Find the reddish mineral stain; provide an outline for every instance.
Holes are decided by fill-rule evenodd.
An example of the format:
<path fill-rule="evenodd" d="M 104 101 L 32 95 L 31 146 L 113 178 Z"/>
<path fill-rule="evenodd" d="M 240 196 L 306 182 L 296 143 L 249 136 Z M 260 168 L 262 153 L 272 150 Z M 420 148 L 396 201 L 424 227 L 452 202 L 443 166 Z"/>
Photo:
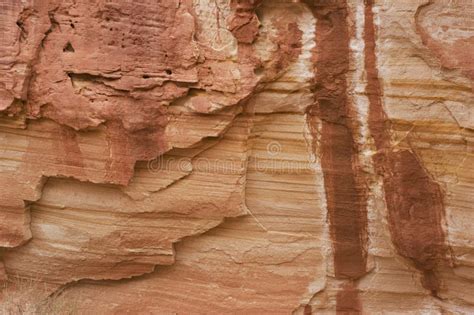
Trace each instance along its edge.
<path fill-rule="evenodd" d="M 451 43 L 438 40 L 432 37 L 430 32 L 427 31 L 422 25 L 421 18 L 429 18 L 425 15 L 430 9 L 435 11 L 438 9 L 430 7 L 435 3 L 431 1 L 420 6 L 417 11 L 415 17 L 415 23 L 417 32 L 420 36 L 423 44 L 437 57 L 443 67 L 447 69 L 460 69 L 463 74 L 472 80 L 474 80 L 474 59 L 472 55 L 474 48 L 474 36 L 458 39 Z M 456 14 L 463 10 L 472 10 L 472 4 L 465 4 L 455 2 L 445 8 L 446 12 L 452 14 L 450 20 L 452 24 L 442 26 L 443 31 L 447 31 L 451 27 L 455 26 L 459 22 Z M 442 21 L 437 22 L 442 24 Z"/>
<path fill-rule="evenodd" d="M 344 288 L 337 293 L 336 300 L 336 314 L 343 314 L 347 315 L 352 314 L 362 314 L 362 306 L 359 297 L 358 291 L 352 283 L 348 283 Z"/>
<path fill-rule="evenodd" d="M 443 194 L 438 184 L 431 178 L 414 153 L 408 150 L 390 151 L 390 123 L 383 109 L 381 98 L 382 92 L 376 64 L 375 39 L 376 30 L 373 20 L 372 1 L 368 0 L 365 7 L 365 23 L 364 30 L 365 52 L 365 67 L 368 82 L 366 89 L 370 104 L 369 117 L 369 128 L 374 140 L 378 153 L 374 158 L 375 167 L 382 176 L 388 212 L 388 219 L 392 240 L 399 254 L 411 260 L 414 264 L 423 274 L 423 286 L 435 295 L 439 289 L 439 283 L 433 270 L 447 257 L 447 248 L 442 224 L 444 215 Z"/>
<path fill-rule="evenodd" d="M 255 9 L 261 4 L 262 0 L 231 0 L 231 6 L 234 10 L 234 12 L 230 17 L 228 22 L 230 31 L 231 31 L 239 43 L 251 44 L 256 38 L 258 34 L 259 30 L 260 23 L 256 14 L 255 13 Z"/>
<path fill-rule="evenodd" d="M 317 139 L 317 131 L 314 127 L 319 119 L 322 123 L 320 141 L 321 163 L 324 175 L 325 187 L 330 224 L 330 230 L 334 251 L 334 264 L 336 279 L 356 279 L 365 274 L 367 254 L 366 246 L 367 225 L 366 193 L 358 169 L 358 151 L 354 136 L 353 122 L 351 118 L 351 105 L 347 96 L 346 74 L 349 69 L 349 35 L 347 21 L 347 6 L 344 2 L 340 1 L 329 4 L 321 5 L 310 3 L 314 14 L 317 20 L 316 29 L 316 48 L 314 52 L 315 72 L 316 81 L 314 90 L 315 102 L 309 111 L 310 123 L 313 129 L 313 135 Z"/>
<path fill-rule="evenodd" d="M 83 163 L 82 153 L 79 146 L 77 139 L 76 133 L 71 127 L 61 125 L 59 126 L 60 138 L 62 145 L 63 157 L 64 161 L 62 161 L 64 165 L 68 166 L 72 166 L 76 167 L 78 172 L 83 173 L 84 164 Z"/>
<path fill-rule="evenodd" d="M 293 22 L 289 23 L 286 21 L 277 21 L 274 26 L 278 29 L 276 36 L 272 39 L 278 46 L 278 48 L 272 55 L 271 61 L 266 74 L 270 77 L 275 77 L 285 69 L 293 62 L 298 59 L 301 52 L 302 44 L 302 31 L 299 29 L 297 24 Z"/>
<path fill-rule="evenodd" d="M 120 122 L 108 122 L 106 132 L 109 151 L 109 158 L 106 165 L 106 173 L 105 180 L 111 183 L 117 183 L 126 186 L 133 175 L 133 169 L 136 159 L 130 154 L 131 150 L 131 145 L 126 133 L 123 128 Z"/>

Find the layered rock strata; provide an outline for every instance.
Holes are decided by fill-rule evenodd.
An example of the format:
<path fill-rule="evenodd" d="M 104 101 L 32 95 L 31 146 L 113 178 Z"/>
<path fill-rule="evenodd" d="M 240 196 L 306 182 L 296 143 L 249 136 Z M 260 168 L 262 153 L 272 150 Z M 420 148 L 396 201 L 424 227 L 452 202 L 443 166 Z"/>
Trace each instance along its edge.
<path fill-rule="evenodd" d="M 167 314 L 273 314 L 474 313 L 474 243 L 473 96 L 474 7 L 470 1 L 254 0 L 76 1 L 0 1 L 0 208 L 0 279 L 5 287 L 0 295 L 1 313 L 17 313 L 19 304 L 38 313 L 48 300 L 49 312 Z"/>

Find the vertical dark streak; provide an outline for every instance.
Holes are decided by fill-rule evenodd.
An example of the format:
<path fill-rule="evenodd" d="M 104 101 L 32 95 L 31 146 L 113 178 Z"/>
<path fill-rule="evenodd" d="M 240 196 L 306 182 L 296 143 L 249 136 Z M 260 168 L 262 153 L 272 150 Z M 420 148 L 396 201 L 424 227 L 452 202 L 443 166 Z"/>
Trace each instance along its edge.
<path fill-rule="evenodd" d="M 350 314 L 359 314 L 362 312 L 362 308 L 361 303 L 358 296 L 358 292 L 353 283 L 349 282 L 344 288 L 344 289 L 338 292 L 336 298 L 336 313 L 339 314 L 349 315 Z"/>
<path fill-rule="evenodd" d="M 311 8 L 316 19 L 316 46 L 313 52 L 313 60 L 315 75 L 315 82 L 314 89 L 315 101 L 308 111 L 309 122 L 315 140 L 318 138 L 317 124 L 321 121 L 321 127 L 319 141 L 319 148 L 324 179 L 331 236 L 334 254 L 334 262 L 335 278 L 340 279 L 348 279 L 350 283 L 366 274 L 367 252 L 367 194 L 360 170 L 359 153 L 355 137 L 356 130 L 352 112 L 352 105 L 348 97 L 346 77 L 350 64 L 349 33 L 347 5 L 346 1 L 306 1 Z M 338 313 L 342 313 L 346 309 L 350 309 L 360 313 L 361 307 L 358 296 L 358 290 L 352 286 L 343 288 L 337 295 L 337 307 Z"/>
<path fill-rule="evenodd" d="M 354 129 L 347 92 L 346 74 L 349 69 L 349 37 L 347 21 L 347 5 L 342 2 L 338 5 L 313 6 L 313 11 L 317 19 L 316 31 L 315 72 L 315 103 L 309 110 L 310 123 L 313 128 L 320 119 L 322 124 L 320 144 L 321 160 L 324 176 L 327 201 L 334 251 L 335 276 L 340 279 L 357 279 L 366 273 L 366 243 L 367 225 L 366 192 L 359 173 L 358 150 L 354 134 Z"/>
<path fill-rule="evenodd" d="M 369 129 L 373 138 L 378 153 L 374 157 L 374 162 L 377 172 L 383 176 L 383 182 L 388 212 L 389 227 L 393 243 L 399 254 L 411 260 L 414 264 L 423 274 L 423 286 L 431 291 L 432 295 L 437 296 L 440 285 L 435 273 L 435 268 L 447 257 L 447 248 L 443 228 L 444 215 L 443 194 L 438 184 L 433 180 L 412 151 L 408 150 L 392 151 L 390 145 L 390 132 L 391 126 L 382 105 L 382 91 L 377 69 L 376 54 L 376 28 L 373 21 L 372 0 L 365 0 L 365 21 L 364 30 L 365 52 L 365 69 L 367 76 L 366 92 L 369 100 Z"/>

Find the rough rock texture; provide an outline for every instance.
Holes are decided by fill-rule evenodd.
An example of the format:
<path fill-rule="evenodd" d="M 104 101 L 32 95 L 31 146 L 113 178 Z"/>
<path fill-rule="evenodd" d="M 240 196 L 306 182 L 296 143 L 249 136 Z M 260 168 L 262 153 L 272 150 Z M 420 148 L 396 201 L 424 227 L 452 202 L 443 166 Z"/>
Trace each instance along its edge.
<path fill-rule="evenodd" d="M 164 0 L 160 1 L 0 0 L 0 280 L 6 287 L 0 294 L 0 314 L 22 313 L 18 304 L 34 301 L 24 283 L 41 284 L 40 300 L 61 297 L 60 314 L 72 310 L 81 314 L 249 314 L 390 313 L 469 314 L 474 312 L 474 264 L 474 7 L 471 1 L 417 0 L 389 1 L 365 0 Z"/>

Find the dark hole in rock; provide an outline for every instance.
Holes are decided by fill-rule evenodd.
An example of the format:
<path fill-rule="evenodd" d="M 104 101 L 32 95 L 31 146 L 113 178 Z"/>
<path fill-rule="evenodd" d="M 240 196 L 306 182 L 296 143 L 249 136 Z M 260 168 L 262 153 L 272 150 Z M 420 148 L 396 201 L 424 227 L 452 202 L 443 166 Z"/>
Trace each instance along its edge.
<path fill-rule="evenodd" d="M 63 52 L 75 52 L 74 48 L 73 47 L 70 42 L 68 42 L 63 49 Z"/>
<path fill-rule="evenodd" d="M 257 75 L 262 75 L 264 71 L 264 67 L 258 67 L 254 69 L 254 73 Z"/>
<path fill-rule="evenodd" d="M 167 75 L 171 75 L 172 74 L 172 70 L 168 69 L 165 70 L 165 71 Z"/>

